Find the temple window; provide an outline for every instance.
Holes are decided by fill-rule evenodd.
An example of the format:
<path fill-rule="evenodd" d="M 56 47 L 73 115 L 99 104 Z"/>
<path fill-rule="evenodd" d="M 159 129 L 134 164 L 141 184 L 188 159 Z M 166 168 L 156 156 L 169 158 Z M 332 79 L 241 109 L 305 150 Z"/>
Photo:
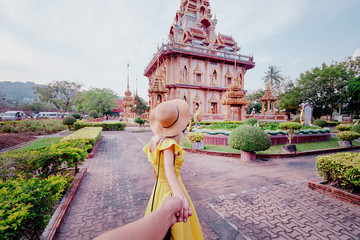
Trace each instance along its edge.
<path fill-rule="evenodd" d="M 183 82 L 187 82 L 187 68 L 188 67 L 184 66 L 182 74 L 182 78 Z"/>
<path fill-rule="evenodd" d="M 232 82 L 232 78 L 230 77 L 228 77 L 227 80 L 227 85 L 230 86 Z"/>
<path fill-rule="evenodd" d="M 217 83 L 217 73 L 215 69 L 213 73 L 211 76 L 211 83 L 212 85 L 216 85 Z"/>
<path fill-rule="evenodd" d="M 201 83 L 201 74 L 196 74 L 196 83 Z"/>

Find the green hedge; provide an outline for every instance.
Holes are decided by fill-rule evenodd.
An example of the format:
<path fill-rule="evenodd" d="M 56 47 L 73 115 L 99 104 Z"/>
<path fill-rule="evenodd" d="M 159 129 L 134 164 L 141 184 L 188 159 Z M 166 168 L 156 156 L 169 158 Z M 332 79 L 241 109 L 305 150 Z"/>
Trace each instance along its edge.
<path fill-rule="evenodd" d="M 30 179 L 35 176 L 42 179 L 52 175 L 56 175 L 63 166 L 70 167 L 75 167 L 77 172 L 78 165 L 85 161 L 88 150 L 93 147 L 84 140 L 74 141 L 64 142 L 40 149 L 32 150 L 20 150 L 4 153 L 0 155 L 0 179 L 4 181 L 14 178 L 20 175 L 27 179 Z"/>
<path fill-rule="evenodd" d="M 350 140 L 351 141 L 356 139 L 360 137 L 360 134 L 356 132 L 352 131 L 343 131 L 338 133 L 337 132 L 337 137 L 339 137 L 342 141 L 346 140 Z"/>
<path fill-rule="evenodd" d="M 318 119 L 314 120 L 313 124 L 318 126 L 321 127 L 326 127 L 327 125 L 327 121 L 326 121 L 322 119 Z"/>
<path fill-rule="evenodd" d="M 228 139 L 230 147 L 236 149 L 249 152 L 262 151 L 267 149 L 271 147 L 271 142 L 269 136 L 262 130 L 260 128 L 248 125 L 242 125 L 231 132 Z"/>
<path fill-rule="evenodd" d="M 336 126 L 336 129 L 340 131 L 350 131 L 353 126 L 352 125 L 344 124 L 340 124 Z"/>
<path fill-rule="evenodd" d="M 67 179 L 61 176 L 52 176 L 42 180 L 36 178 L 26 179 L 20 178 L 3 182 L 0 181 L 0 239 L 23 239 L 24 237 L 28 239 L 39 239 L 42 232 L 45 228 L 56 203 L 62 196 L 63 193 L 69 186 Z"/>
<path fill-rule="evenodd" d="M 254 126 L 257 122 L 257 119 L 253 118 L 250 118 L 246 119 L 244 122 L 243 120 L 243 124 L 248 125 Z"/>
<path fill-rule="evenodd" d="M 98 141 L 100 137 L 102 132 L 102 128 L 100 127 L 86 127 L 81 129 L 80 129 L 68 136 L 64 137 L 61 141 L 63 142 L 67 141 L 80 140 L 84 140 L 88 143 L 92 144 L 93 146 Z"/>
<path fill-rule="evenodd" d="M 360 193 L 360 153 L 347 152 L 345 153 L 339 153 L 330 155 L 318 156 L 316 164 L 317 170 L 320 176 L 325 180 L 337 187 L 356 193 Z"/>
<path fill-rule="evenodd" d="M 61 131 L 66 129 L 67 128 L 63 125 L 61 120 L 43 119 L 41 120 L 26 120 L 20 121 L 4 122 L 4 123 L 0 125 L 0 132 L 7 133 L 21 133 L 33 135 L 40 135 L 54 133 Z"/>
<path fill-rule="evenodd" d="M 103 131 L 120 131 L 125 129 L 126 127 L 126 123 L 124 122 L 90 122 L 76 121 L 73 126 L 75 130 L 78 130 L 87 127 L 102 127 Z"/>
<path fill-rule="evenodd" d="M 359 133 L 360 133 L 360 124 L 356 125 L 351 128 L 351 132 L 352 131 Z"/>
<path fill-rule="evenodd" d="M 329 127 L 333 127 L 338 125 L 341 124 L 340 122 L 336 121 L 327 121 L 327 126 Z"/>

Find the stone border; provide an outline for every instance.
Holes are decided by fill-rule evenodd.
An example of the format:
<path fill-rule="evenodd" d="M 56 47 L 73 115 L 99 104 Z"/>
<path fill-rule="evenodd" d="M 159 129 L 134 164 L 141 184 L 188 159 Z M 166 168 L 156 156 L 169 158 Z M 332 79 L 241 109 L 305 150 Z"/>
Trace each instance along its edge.
<path fill-rule="evenodd" d="M 335 148 L 316 150 L 303 152 L 287 153 L 267 154 L 256 154 L 256 158 L 287 158 L 301 156 L 305 156 L 317 154 L 321 154 L 337 152 L 352 150 L 360 149 L 360 144 L 359 146 L 345 147 L 339 148 Z M 240 158 L 242 154 L 238 153 L 235 153 L 219 152 L 203 150 L 198 150 L 190 148 L 182 148 L 187 152 L 189 152 L 203 154 L 217 156 L 231 157 Z"/>
<path fill-rule="evenodd" d="M 57 239 L 58 235 L 60 232 L 62 225 L 64 222 L 70 210 L 75 196 L 77 191 L 81 184 L 83 179 L 86 174 L 88 168 L 84 168 L 79 171 L 74 178 L 70 188 L 66 193 L 62 199 L 56 210 L 53 214 L 46 228 L 40 238 L 42 240 L 50 240 Z"/>
<path fill-rule="evenodd" d="M 342 190 L 323 184 L 326 182 L 321 179 L 319 180 L 309 181 L 308 183 L 308 187 L 312 190 L 329 195 L 343 201 L 356 205 L 360 206 L 360 196 L 358 195 L 352 194 Z"/>
<path fill-rule="evenodd" d="M 102 134 L 99 139 L 96 143 L 91 151 L 87 156 L 86 158 L 89 159 L 94 157 L 98 147 L 102 138 Z"/>

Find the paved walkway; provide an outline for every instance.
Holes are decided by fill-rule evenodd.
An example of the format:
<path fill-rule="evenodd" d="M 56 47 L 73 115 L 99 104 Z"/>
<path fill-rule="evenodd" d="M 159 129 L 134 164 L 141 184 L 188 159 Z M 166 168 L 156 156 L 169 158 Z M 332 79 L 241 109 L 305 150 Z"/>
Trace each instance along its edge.
<path fill-rule="evenodd" d="M 193 201 L 200 220 L 205 239 L 360 239 L 360 208 L 308 189 L 307 181 L 311 179 L 318 179 L 315 167 L 315 156 L 284 159 L 265 159 L 252 162 L 243 162 L 239 159 L 190 153 L 186 153 L 185 162 L 181 173 L 185 184 Z M 144 214 L 154 182 L 151 166 L 142 150 L 143 146 L 149 141 L 152 136 L 151 132 L 104 132 L 103 137 L 95 157 L 86 161 L 85 165 L 89 170 L 76 196 L 70 212 L 60 234 L 60 239 L 91 239 L 105 231 L 125 224 L 141 218 Z"/>

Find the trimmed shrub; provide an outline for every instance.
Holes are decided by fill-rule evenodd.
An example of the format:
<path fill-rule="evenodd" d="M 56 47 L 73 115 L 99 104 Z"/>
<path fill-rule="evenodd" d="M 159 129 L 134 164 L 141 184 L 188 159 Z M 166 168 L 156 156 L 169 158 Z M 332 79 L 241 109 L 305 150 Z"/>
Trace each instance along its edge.
<path fill-rule="evenodd" d="M 190 132 L 189 134 L 188 132 L 187 139 L 188 141 L 192 143 L 195 142 L 201 142 L 205 137 L 205 135 L 203 133 L 199 132 Z"/>
<path fill-rule="evenodd" d="M 317 159 L 316 166 L 319 175 L 325 180 L 336 187 L 340 188 L 356 193 L 360 193 L 360 153 L 346 152 L 344 153 L 335 153 L 337 154 L 318 156 Z"/>
<path fill-rule="evenodd" d="M 300 123 L 300 117 L 296 117 L 294 120 L 294 122 Z"/>
<path fill-rule="evenodd" d="M 336 121 L 327 121 L 327 125 L 328 127 L 332 127 L 336 126 L 340 124 L 340 122 Z"/>
<path fill-rule="evenodd" d="M 8 122 L 4 122 L 4 124 L 0 124 L 0 132 L 12 133 L 16 133 L 20 132 L 25 134 L 34 135 L 42 135 L 44 134 L 55 133 L 63 130 L 67 128 L 63 125 L 61 120 L 46 119 L 38 120 L 33 120 L 27 119 L 29 120 L 18 121 Z"/>
<path fill-rule="evenodd" d="M 336 129 L 340 131 L 350 131 L 353 126 L 351 125 L 344 124 L 340 124 L 336 126 Z"/>
<path fill-rule="evenodd" d="M 337 133 L 337 137 L 339 137 L 341 141 L 349 140 L 351 141 L 356 139 L 360 137 L 360 134 L 356 132 L 352 131 L 345 131 Z"/>
<path fill-rule="evenodd" d="M 230 134 L 228 139 L 230 147 L 236 149 L 249 152 L 262 151 L 267 149 L 271 147 L 271 142 L 269 136 L 264 131 L 257 127 L 247 125 L 243 125 L 233 130 Z"/>
<path fill-rule="evenodd" d="M 142 119 L 142 118 L 138 116 L 134 118 L 134 122 L 139 124 L 139 128 L 140 127 L 145 124 L 145 121 L 147 120 Z"/>
<path fill-rule="evenodd" d="M 351 128 L 351 132 L 352 131 L 359 133 L 360 133 L 360 124 L 356 125 Z"/>
<path fill-rule="evenodd" d="M 320 126 L 318 127 L 323 127 L 327 126 L 327 121 L 326 121 L 322 119 L 317 119 L 312 123 L 315 125 Z"/>
<path fill-rule="evenodd" d="M 77 121 L 75 117 L 71 116 L 68 116 L 63 119 L 63 124 L 66 125 L 67 125 L 67 126 L 70 130 L 70 126 L 74 126 L 72 125 Z"/>
<path fill-rule="evenodd" d="M 98 111 L 92 110 L 91 110 L 88 115 L 88 117 L 97 118 L 99 117 L 98 113 L 96 112 Z"/>
<path fill-rule="evenodd" d="M 102 132 L 102 128 L 100 127 L 85 127 L 87 128 L 83 128 L 75 132 L 68 136 L 64 137 L 61 141 L 63 142 L 67 141 L 80 140 L 84 140 L 93 145 L 97 142 L 100 137 Z"/>
<path fill-rule="evenodd" d="M 120 131 L 125 129 L 127 125 L 126 126 L 126 122 L 87 122 L 77 121 L 73 126 L 75 130 L 78 130 L 87 127 L 102 127 L 103 129 L 103 131 Z"/>
<path fill-rule="evenodd" d="M 249 125 L 254 126 L 257 122 L 258 121 L 254 118 L 249 118 L 244 121 L 243 122 L 244 125 Z"/>
<path fill-rule="evenodd" d="M 282 122 L 284 123 L 280 123 L 279 128 L 283 130 L 287 130 L 288 131 L 287 136 L 289 141 L 289 145 L 291 145 L 292 140 L 295 133 L 295 130 L 299 130 L 303 127 L 302 126 L 300 123 L 294 122 Z"/>
<path fill-rule="evenodd" d="M 61 198 L 63 193 L 69 186 L 66 178 L 59 176 L 51 176 L 51 177 L 41 180 L 37 178 L 26 179 L 20 178 L 4 182 L 0 182 L 0 239 L 23 239 L 24 236 L 27 239 L 39 239 L 42 232 L 46 226 L 56 202 Z"/>
<path fill-rule="evenodd" d="M 73 113 L 70 115 L 77 119 L 81 119 L 81 115 L 78 113 Z"/>

